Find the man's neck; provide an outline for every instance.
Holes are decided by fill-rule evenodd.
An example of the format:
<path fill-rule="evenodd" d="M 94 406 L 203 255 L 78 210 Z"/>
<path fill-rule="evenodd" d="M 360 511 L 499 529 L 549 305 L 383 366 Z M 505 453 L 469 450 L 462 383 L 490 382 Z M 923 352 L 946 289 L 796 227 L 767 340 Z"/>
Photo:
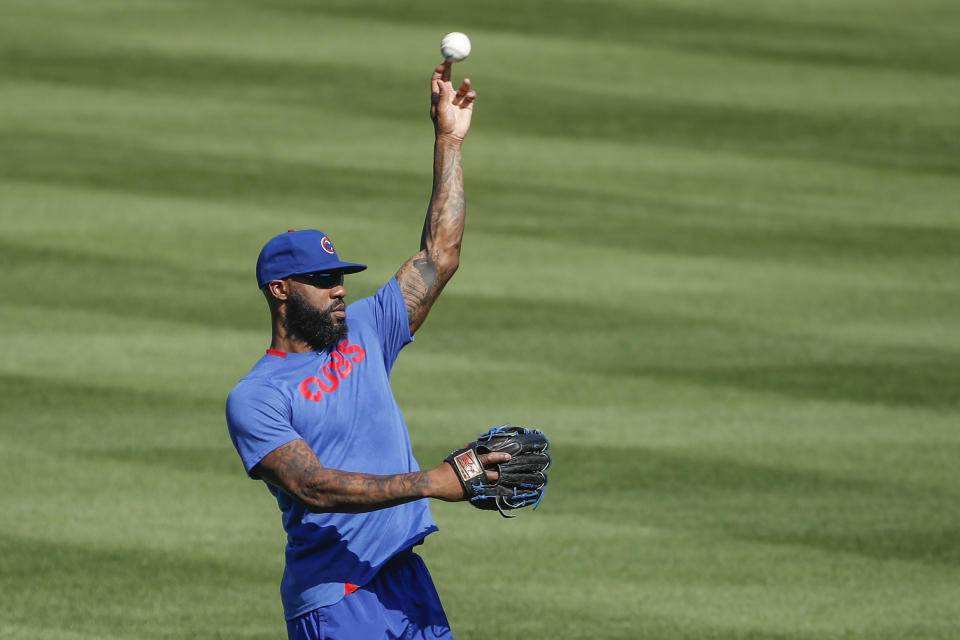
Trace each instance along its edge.
<path fill-rule="evenodd" d="M 274 350 L 290 353 L 303 353 L 317 351 L 305 342 L 297 338 L 287 334 L 282 326 L 274 323 L 272 334 L 272 338 L 270 348 Z"/>

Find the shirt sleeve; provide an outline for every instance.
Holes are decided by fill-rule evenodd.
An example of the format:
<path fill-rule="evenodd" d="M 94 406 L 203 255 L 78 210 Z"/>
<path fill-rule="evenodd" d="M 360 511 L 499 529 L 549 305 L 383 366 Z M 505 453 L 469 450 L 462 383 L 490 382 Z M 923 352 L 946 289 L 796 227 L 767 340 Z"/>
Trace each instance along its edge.
<path fill-rule="evenodd" d="M 249 381 L 243 381 L 229 394 L 226 405 L 226 419 L 231 438 L 242 460 L 245 469 L 251 478 L 258 478 L 251 470 L 268 454 L 279 447 L 302 437 L 292 426 L 289 403 L 280 391 L 268 384 Z"/>
<path fill-rule="evenodd" d="M 371 297 L 359 300 L 348 309 L 348 319 L 351 313 L 364 316 L 373 324 L 380 339 L 385 365 L 389 371 L 402 348 L 415 339 L 411 334 L 405 301 L 399 284 L 395 278 L 392 278 Z"/>

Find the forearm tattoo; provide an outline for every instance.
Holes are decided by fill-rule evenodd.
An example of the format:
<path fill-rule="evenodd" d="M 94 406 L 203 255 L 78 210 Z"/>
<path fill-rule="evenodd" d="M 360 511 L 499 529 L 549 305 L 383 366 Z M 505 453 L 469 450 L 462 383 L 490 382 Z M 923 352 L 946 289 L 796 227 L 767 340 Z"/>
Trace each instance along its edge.
<path fill-rule="evenodd" d="M 304 501 L 319 511 L 353 512 L 362 512 L 394 506 L 422 498 L 427 497 L 428 482 L 426 472 L 421 471 L 405 474 L 386 476 L 348 472 L 324 468 L 321 473 L 316 474 L 304 487 Z"/>
<path fill-rule="evenodd" d="M 458 245 L 462 236 L 465 213 L 465 198 L 462 169 L 462 157 L 459 147 L 438 141 L 435 149 L 433 189 L 421 238 L 421 249 L 429 249 L 431 245 L 440 247 L 455 240 Z"/>
<path fill-rule="evenodd" d="M 257 475 L 305 504 L 313 512 L 363 512 L 389 507 L 427 497 L 430 490 L 429 475 L 424 471 L 386 476 L 349 472 L 326 468 L 321 465 L 315 454 L 303 440 L 295 440 L 269 453 L 255 469 Z"/>
<path fill-rule="evenodd" d="M 396 276 L 404 295 L 412 333 L 421 325 L 430 308 L 457 267 L 464 228 L 466 210 L 460 146 L 439 139 L 435 147 L 433 189 L 422 231 L 420 251 L 403 265 Z"/>

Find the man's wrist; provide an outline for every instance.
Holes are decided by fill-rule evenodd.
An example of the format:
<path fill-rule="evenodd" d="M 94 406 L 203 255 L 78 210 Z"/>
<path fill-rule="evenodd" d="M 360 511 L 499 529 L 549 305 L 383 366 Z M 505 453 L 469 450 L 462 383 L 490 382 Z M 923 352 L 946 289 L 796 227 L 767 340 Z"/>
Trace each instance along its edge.
<path fill-rule="evenodd" d="M 458 150 L 462 147 L 463 139 L 451 134 L 437 134 L 435 142 L 436 146 L 444 146 L 453 148 Z"/>
<path fill-rule="evenodd" d="M 444 462 L 427 472 L 430 477 L 429 488 L 427 497 L 438 499 L 445 501 L 458 501 L 463 499 L 463 493 L 462 486 L 459 481 L 453 468 L 450 464 Z"/>

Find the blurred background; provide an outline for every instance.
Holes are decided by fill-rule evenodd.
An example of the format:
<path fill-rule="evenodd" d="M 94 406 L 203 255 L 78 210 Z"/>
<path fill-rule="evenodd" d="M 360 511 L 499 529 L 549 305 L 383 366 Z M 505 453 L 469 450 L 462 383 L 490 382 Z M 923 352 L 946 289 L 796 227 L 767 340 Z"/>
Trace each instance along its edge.
<path fill-rule="evenodd" d="M 454 81 L 469 75 L 479 95 L 464 158 L 469 213 L 460 270 L 393 371 L 393 384 L 422 466 L 432 466 L 470 435 L 507 421 L 546 430 L 556 462 L 542 507 L 510 521 L 454 503 L 433 505 L 440 528 L 422 548 L 458 638 L 870 639 L 955 638 L 960 627 L 960 331 L 960 4 L 938 0 L 758 0 L 436 1 L 5 0 L 0 21 L 0 322 L 4 353 L 0 367 L 0 638 L 284 638 L 278 589 L 285 540 L 275 502 L 260 483 L 247 481 L 223 423 L 225 395 L 269 345 L 269 317 L 252 274 L 264 241 L 289 228 L 321 228 L 333 238 L 341 257 L 371 265 L 346 283 L 350 299 L 370 295 L 416 250 L 431 185 L 432 149 L 428 81 L 445 32 L 469 34 L 474 53 L 454 69 Z"/>

